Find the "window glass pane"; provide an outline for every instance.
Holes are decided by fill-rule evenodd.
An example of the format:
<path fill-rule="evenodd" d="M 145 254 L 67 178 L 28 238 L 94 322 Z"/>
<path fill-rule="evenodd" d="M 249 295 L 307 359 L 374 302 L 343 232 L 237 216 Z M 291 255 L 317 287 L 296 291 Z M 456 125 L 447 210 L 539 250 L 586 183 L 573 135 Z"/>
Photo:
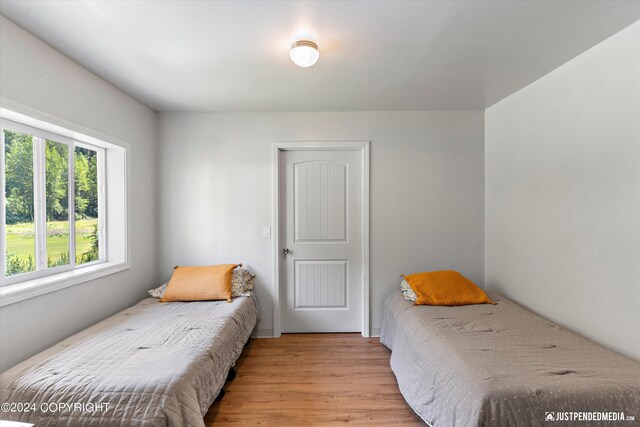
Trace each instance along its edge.
<path fill-rule="evenodd" d="M 47 267 L 50 268 L 69 264 L 69 229 L 68 190 L 68 145 L 46 139 L 45 145 L 46 199 L 46 229 Z"/>
<path fill-rule="evenodd" d="M 33 144 L 31 135 L 5 130 L 3 131 L 5 144 L 5 180 L 6 222 L 6 276 L 12 276 L 17 274 L 35 271 L 36 267 L 35 256 L 35 235 L 34 212 L 33 179 Z"/>
<path fill-rule="evenodd" d="M 97 152 L 88 148 L 75 147 L 74 165 L 75 173 L 75 218 L 76 240 L 76 264 L 82 264 L 98 260 L 99 254 L 98 211 L 98 175 Z"/>

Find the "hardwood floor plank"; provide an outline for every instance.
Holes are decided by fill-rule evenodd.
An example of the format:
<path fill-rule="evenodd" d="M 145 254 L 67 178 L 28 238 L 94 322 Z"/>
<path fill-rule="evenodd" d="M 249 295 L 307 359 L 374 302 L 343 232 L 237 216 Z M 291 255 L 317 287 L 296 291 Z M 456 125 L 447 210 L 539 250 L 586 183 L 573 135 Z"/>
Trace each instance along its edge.
<path fill-rule="evenodd" d="M 222 400 L 213 404 L 204 418 L 206 426 L 230 425 L 237 426 L 259 425 L 264 426 L 323 426 L 348 424 L 385 426 L 408 425 L 425 425 L 407 404 L 398 390 L 396 379 L 389 366 L 390 351 L 375 339 L 366 339 L 357 334 L 286 334 L 278 339 L 252 339 L 236 364 L 237 377 L 225 386 L 226 394 Z"/>

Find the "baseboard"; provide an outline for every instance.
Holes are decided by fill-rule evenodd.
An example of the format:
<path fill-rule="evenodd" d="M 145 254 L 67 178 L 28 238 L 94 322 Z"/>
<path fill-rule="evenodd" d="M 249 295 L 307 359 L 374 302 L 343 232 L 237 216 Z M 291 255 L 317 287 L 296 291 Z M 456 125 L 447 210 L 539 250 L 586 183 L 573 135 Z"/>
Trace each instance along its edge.
<path fill-rule="evenodd" d="M 273 328 L 261 328 L 259 329 L 254 329 L 254 330 L 251 336 L 253 338 L 273 338 Z M 370 337 L 379 337 L 380 335 L 381 328 L 370 328 Z"/>
<path fill-rule="evenodd" d="M 255 338 L 273 338 L 273 328 L 265 328 L 263 329 L 255 329 L 250 337 Z"/>

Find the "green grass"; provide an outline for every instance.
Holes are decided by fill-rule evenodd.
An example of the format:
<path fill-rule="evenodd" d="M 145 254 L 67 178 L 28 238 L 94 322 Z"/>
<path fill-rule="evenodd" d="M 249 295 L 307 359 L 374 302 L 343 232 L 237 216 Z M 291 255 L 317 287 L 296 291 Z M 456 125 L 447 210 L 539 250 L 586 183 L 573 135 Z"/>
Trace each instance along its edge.
<path fill-rule="evenodd" d="M 19 223 L 6 226 L 6 250 L 8 254 L 15 254 L 20 260 L 28 260 L 29 256 L 35 258 L 35 248 L 34 223 Z M 61 262 L 61 260 L 69 250 L 69 225 L 67 221 L 51 221 L 47 223 L 47 253 L 51 263 L 56 264 Z M 76 254 L 79 255 L 91 250 L 91 234 L 94 228 L 97 223 L 97 219 L 84 219 L 76 221 Z"/>

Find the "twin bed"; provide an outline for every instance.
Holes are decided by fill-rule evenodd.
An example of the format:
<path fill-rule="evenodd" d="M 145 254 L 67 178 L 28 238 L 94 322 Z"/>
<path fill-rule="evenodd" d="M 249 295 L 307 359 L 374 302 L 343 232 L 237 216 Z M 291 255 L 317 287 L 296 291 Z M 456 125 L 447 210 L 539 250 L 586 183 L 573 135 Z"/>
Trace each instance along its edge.
<path fill-rule="evenodd" d="M 452 307 L 416 305 L 404 299 L 400 292 L 395 292 L 385 302 L 381 342 L 392 350 L 390 362 L 401 392 L 414 411 L 430 426 L 477 426 L 640 426 L 640 364 L 603 348 L 534 314 L 496 293 L 487 294 L 497 305 L 483 304 Z"/>
<path fill-rule="evenodd" d="M 631 426 L 640 424 L 640 364 L 607 350 L 532 313 L 496 293 L 488 293 L 496 305 L 481 304 L 456 307 L 416 306 L 396 291 L 385 302 L 381 342 L 392 350 L 391 365 L 403 396 L 420 417 L 431 426 L 482 426 L 609 425 Z M 257 322 L 258 310 L 255 298 L 235 297 L 232 302 L 221 301 L 158 303 L 156 299 L 149 298 L 17 365 L 0 376 L 0 419 L 28 422 L 39 426 L 204 426 L 203 417 L 219 393 Z M 586 421 L 570 420 L 575 416 L 592 417 Z"/>
<path fill-rule="evenodd" d="M 218 301 L 158 303 L 157 299 L 149 298 L 77 334 L 12 368 L 0 376 L 0 402 L 5 403 L 0 412 L 0 419 L 33 423 L 37 426 L 137 426 L 142 427 L 165 426 L 204 426 L 203 417 L 222 389 L 228 374 L 249 338 L 258 318 L 258 310 L 255 297 L 235 297 L 232 302 Z"/>

